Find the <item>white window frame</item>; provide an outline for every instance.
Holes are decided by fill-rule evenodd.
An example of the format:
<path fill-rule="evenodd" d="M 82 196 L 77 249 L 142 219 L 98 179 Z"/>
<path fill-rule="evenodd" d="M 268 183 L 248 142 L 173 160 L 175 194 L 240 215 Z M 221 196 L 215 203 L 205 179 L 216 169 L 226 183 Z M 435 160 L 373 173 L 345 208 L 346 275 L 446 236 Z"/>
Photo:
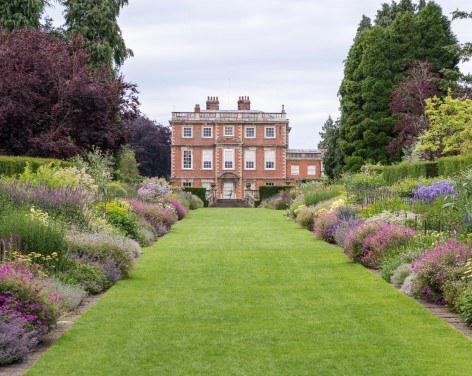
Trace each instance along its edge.
<path fill-rule="evenodd" d="M 256 170 L 256 166 L 257 154 L 256 150 L 248 149 L 247 148 L 244 152 L 244 170 Z M 247 157 L 248 153 L 253 153 L 254 157 L 252 161 L 252 162 L 253 162 L 253 167 L 248 167 L 246 163 L 251 162 L 251 160 L 248 161 Z"/>
<path fill-rule="evenodd" d="M 269 139 L 275 139 L 276 137 L 276 127 L 274 126 L 266 126 L 264 129 L 264 138 Z M 268 137 L 267 132 L 269 129 L 273 129 L 274 134 L 272 135 L 274 136 L 269 136 Z"/>
<path fill-rule="evenodd" d="M 212 170 L 213 168 L 213 149 L 202 149 L 202 170 Z M 211 156 L 209 159 L 206 159 L 205 156 L 205 152 L 209 152 Z M 210 167 L 205 167 L 205 162 L 210 162 Z"/>
<path fill-rule="evenodd" d="M 183 181 L 182 183 L 182 187 L 185 188 L 191 188 L 193 186 L 193 182 L 191 181 Z"/>
<path fill-rule="evenodd" d="M 193 154 L 193 150 L 191 149 L 183 149 L 182 152 L 182 169 L 185 170 L 192 170 L 193 168 L 193 158 L 194 160 Z M 185 167 L 185 154 L 186 152 L 190 152 L 190 167 Z"/>
<path fill-rule="evenodd" d="M 307 175 L 311 176 L 315 176 L 317 172 L 316 165 L 308 165 L 307 170 Z M 312 174 L 311 172 L 310 174 L 310 168 L 314 169 L 313 170 Z"/>
<path fill-rule="evenodd" d="M 210 139 L 213 138 L 213 127 L 211 126 L 203 126 L 202 129 L 202 138 L 206 138 Z M 210 136 L 205 136 L 204 132 L 205 130 L 206 129 L 210 129 Z"/>
<path fill-rule="evenodd" d="M 235 154 L 234 149 L 223 149 L 223 169 L 226 170 L 234 170 L 235 168 Z M 232 164 L 231 167 L 227 167 L 226 164 L 226 162 L 230 162 L 230 161 L 226 159 L 226 152 L 231 152 L 232 156 L 231 161 Z"/>
<path fill-rule="evenodd" d="M 300 165 L 291 165 L 291 175 L 294 176 L 299 176 L 300 174 Z"/>
<path fill-rule="evenodd" d="M 249 127 L 245 127 L 245 138 L 250 139 L 255 139 L 256 137 L 256 127 L 252 126 L 247 126 Z M 252 136 L 248 136 L 248 129 L 253 129 L 254 131 L 254 135 Z"/>
<path fill-rule="evenodd" d="M 193 138 L 193 126 L 183 126 L 182 129 L 182 138 Z M 186 136 L 185 134 L 185 130 L 188 130 L 186 129 L 190 129 L 190 136 Z"/>
<path fill-rule="evenodd" d="M 276 170 L 276 150 L 274 149 L 265 149 L 264 152 L 264 170 Z M 267 153 L 273 153 L 274 159 L 273 157 L 273 161 L 267 159 Z M 267 167 L 268 162 L 269 163 L 271 162 L 273 163 L 273 167 Z"/>
<path fill-rule="evenodd" d="M 225 125 L 223 130 L 224 136 L 225 137 L 234 137 L 234 126 L 226 125 Z M 226 130 L 230 128 L 231 130 L 231 134 L 227 134 L 226 131 Z"/>

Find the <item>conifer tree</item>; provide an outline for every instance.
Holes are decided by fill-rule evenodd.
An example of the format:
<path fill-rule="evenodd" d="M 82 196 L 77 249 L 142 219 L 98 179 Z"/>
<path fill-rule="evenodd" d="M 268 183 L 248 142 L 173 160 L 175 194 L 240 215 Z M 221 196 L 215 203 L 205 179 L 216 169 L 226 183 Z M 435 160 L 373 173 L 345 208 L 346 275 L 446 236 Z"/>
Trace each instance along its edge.
<path fill-rule="evenodd" d="M 403 1 L 398 4 L 394 2 L 390 5 L 384 5 L 378 14 L 374 25 L 366 27 L 363 19 L 345 64 L 345 74 L 340 90 L 341 109 L 340 148 L 343 154 L 344 170 L 357 171 L 364 163 L 389 163 L 397 160 L 401 155 L 389 153 L 386 147 L 392 140 L 395 119 L 389 106 L 393 91 L 417 60 L 429 61 L 432 65 L 434 72 L 442 72 L 445 68 L 452 72 L 457 72 L 458 54 L 444 47 L 457 44 L 457 40 L 450 28 L 450 22 L 442 13 L 441 8 L 433 2 L 415 5 L 408 1 Z M 443 81 L 447 83 L 448 77 L 442 76 Z"/>

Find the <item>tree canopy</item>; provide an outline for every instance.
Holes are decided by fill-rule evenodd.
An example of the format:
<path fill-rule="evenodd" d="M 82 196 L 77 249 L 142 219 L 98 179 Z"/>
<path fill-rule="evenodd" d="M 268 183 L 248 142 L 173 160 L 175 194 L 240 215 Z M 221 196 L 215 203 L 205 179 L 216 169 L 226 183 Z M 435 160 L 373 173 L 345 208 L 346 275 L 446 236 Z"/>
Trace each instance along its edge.
<path fill-rule="evenodd" d="M 332 180 L 338 178 L 341 174 L 341 162 L 340 160 L 341 156 L 338 143 L 339 133 L 339 121 L 334 122 L 330 115 L 324 124 L 321 133 L 320 131 L 321 141 L 318 146 L 319 149 L 323 151 L 323 159 L 324 173 Z"/>
<path fill-rule="evenodd" d="M 132 56 L 132 51 L 126 47 L 117 19 L 120 13 L 122 7 L 128 4 L 128 0 L 60 0 L 65 8 L 66 31 L 70 34 L 78 34 L 82 35 L 91 58 L 91 63 L 96 67 L 105 65 L 111 68 L 114 64 L 119 68 L 129 56 Z"/>
<path fill-rule="evenodd" d="M 345 63 L 344 78 L 339 91 L 341 106 L 341 120 L 339 145 L 343 156 L 342 161 L 345 170 L 356 171 L 365 163 L 381 163 L 385 164 L 396 161 L 401 157 L 400 153 L 391 153 L 387 148 L 394 136 L 396 117 L 389 106 L 396 87 L 408 73 L 416 61 L 422 60 L 430 63 L 434 73 L 439 75 L 442 80 L 449 79 L 440 73 L 446 68 L 451 72 L 459 72 L 457 67 L 459 60 L 457 53 L 444 47 L 458 43 L 450 28 L 450 22 L 442 13 L 441 8 L 433 2 L 414 4 L 410 1 L 401 1 L 400 3 L 384 4 L 378 13 L 373 26 L 364 15 Z"/>
<path fill-rule="evenodd" d="M 26 155 L 65 158 L 81 153 L 95 146 L 107 151 L 116 152 L 127 139 L 127 131 L 123 123 L 136 116 L 138 103 L 136 86 L 125 82 L 122 77 L 116 77 L 106 68 L 94 69 L 88 64 L 89 56 L 81 37 L 66 39 L 57 37 L 42 31 L 20 29 L 10 32 L 0 32 L 0 152 L 15 155 Z"/>
<path fill-rule="evenodd" d="M 0 0 L 0 28 L 2 28 L 10 31 L 14 29 L 23 28 L 39 28 L 41 16 L 42 15 L 46 4 L 46 0 Z"/>
<path fill-rule="evenodd" d="M 131 140 L 130 145 L 133 149 L 137 160 L 139 164 L 139 171 L 142 176 L 152 177 L 156 176 L 163 177 L 170 177 L 171 153 L 171 133 L 170 128 L 154 122 L 144 116 L 139 116 L 138 118 L 130 122 L 128 126 L 131 132 Z"/>

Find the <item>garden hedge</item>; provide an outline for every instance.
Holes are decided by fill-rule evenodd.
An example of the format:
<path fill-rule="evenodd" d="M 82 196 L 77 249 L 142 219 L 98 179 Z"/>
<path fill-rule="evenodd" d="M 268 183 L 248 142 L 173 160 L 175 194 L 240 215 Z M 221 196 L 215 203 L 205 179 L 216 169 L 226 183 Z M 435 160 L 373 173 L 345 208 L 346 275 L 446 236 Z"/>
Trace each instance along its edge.
<path fill-rule="evenodd" d="M 382 173 L 385 180 L 388 184 L 407 178 L 417 178 L 421 177 L 432 178 L 440 176 L 448 177 L 455 175 L 468 168 L 472 167 L 472 155 L 462 155 L 458 156 L 446 157 L 433 161 L 403 162 L 395 165 L 387 166 L 369 166 L 370 170 Z"/>
<path fill-rule="evenodd" d="M 183 189 L 186 192 L 192 193 L 194 195 L 198 196 L 203 202 L 205 207 L 208 207 L 209 203 L 206 197 L 206 189 L 204 188 L 187 187 Z"/>
<path fill-rule="evenodd" d="M 0 156 L 0 175 L 7 176 L 13 176 L 22 173 L 26 166 L 28 162 L 34 171 L 38 169 L 41 165 L 51 163 L 63 166 L 67 165 L 69 163 L 64 161 L 56 159 L 45 158 L 41 158 L 22 156 Z"/>
<path fill-rule="evenodd" d="M 259 200 L 261 201 L 263 200 L 271 197 L 282 191 L 283 191 L 287 190 L 291 188 L 290 186 L 261 186 L 259 189 Z"/>

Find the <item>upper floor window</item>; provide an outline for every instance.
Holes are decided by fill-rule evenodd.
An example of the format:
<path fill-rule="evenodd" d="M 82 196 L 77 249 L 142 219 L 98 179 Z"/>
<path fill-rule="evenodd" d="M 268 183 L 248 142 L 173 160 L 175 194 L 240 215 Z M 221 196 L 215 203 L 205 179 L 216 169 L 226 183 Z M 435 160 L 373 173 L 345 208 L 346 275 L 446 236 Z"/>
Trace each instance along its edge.
<path fill-rule="evenodd" d="M 245 150 L 244 156 L 245 164 L 245 170 L 254 170 L 256 166 L 256 151 L 254 150 Z"/>
<path fill-rule="evenodd" d="M 275 159 L 276 155 L 275 150 L 270 149 L 266 149 L 264 152 L 265 158 L 265 170 L 275 170 Z"/>
<path fill-rule="evenodd" d="M 225 126 L 224 129 L 224 136 L 234 136 L 234 127 L 232 126 Z"/>
<path fill-rule="evenodd" d="M 205 138 L 212 138 L 213 136 L 212 127 L 203 127 L 202 130 L 202 137 Z"/>
<path fill-rule="evenodd" d="M 275 138 L 276 136 L 276 131 L 275 127 L 265 127 L 265 138 Z"/>
<path fill-rule="evenodd" d="M 234 150 L 232 149 L 224 149 L 224 169 L 234 169 Z"/>
<path fill-rule="evenodd" d="M 184 150 L 183 152 L 182 165 L 183 169 L 192 169 L 193 163 L 193 155 L 192 150 Z"/>
<path fill-rule="evenodd" d="M 248 138 L 255 138 L 256 136 L 256 132 L 255 127 L 246 127 L 245 130 L 245 137 Z"/>
<path fill-rule="evenodd" d="M 203 149 L 202 152 L 202 169 L 209 170 L 211 170 L 213 167 L 213 150 L 211 149 Z"/>
<path fill-rule="evenodd" d="M 316 166 L 314 165 L 308 165 L 307 171 L 308 175 L 316 175 Z"/>
<path fill-rule="evenodd" d="M 183 137 L 186 138 L 192 138 L 193 134 L 193 130 L 192 127 L 184 127 L 183 130 Z"/>
<path fill-rule="evenodd" d="M 190 181 L 184 181 L 182 184 L 183 187 L 192 187 L 192 182 Z"/>
<path fill-rule="evenodd" d="M 291 168 L 291 175 L 296 176 L 298 176 L 300 173 L 300 166 L 298 165 L 292 165 Z"/>

